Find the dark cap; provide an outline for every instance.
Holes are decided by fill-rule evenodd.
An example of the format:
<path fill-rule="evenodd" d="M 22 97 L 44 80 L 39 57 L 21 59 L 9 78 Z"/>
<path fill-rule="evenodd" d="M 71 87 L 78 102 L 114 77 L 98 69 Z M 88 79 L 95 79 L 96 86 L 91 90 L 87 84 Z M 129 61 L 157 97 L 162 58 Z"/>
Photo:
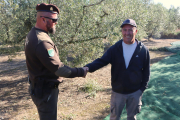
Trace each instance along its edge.
<path fill-rule="evenodd" d="M 122 23 L 121 28 L 125 25 L 127 24 L 131 25 L 135 27 L 137 27 L 136 22 L 132 19 L 127 19 Z"/>
<path fill-rule="evenodd" d="M 50 12 L 55 14 L 59 14 L 59 10 L 58 7 L 52 4 L 40 3 L 42 4 L 37 4 L 36 8 L 37 12 Z"/>

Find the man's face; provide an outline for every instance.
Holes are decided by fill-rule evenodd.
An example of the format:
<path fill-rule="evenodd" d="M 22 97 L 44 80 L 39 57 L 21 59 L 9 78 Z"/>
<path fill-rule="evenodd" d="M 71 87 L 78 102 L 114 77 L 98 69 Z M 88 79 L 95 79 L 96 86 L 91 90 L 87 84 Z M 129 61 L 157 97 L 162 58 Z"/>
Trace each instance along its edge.
<path fill-rule="evenodd" d="M 136 27 L 135 27 L 131 25 L 127 24 L 128 25 L 124 25 L 121 31 L 122 31 L 123 39 L 124 43 L 129 44 L 133 44 L 135 41 L 135 36 L 137 32 L 137 31 Z"/>
<path fill-rule="evenodd" d="M 51 25 L 53 24 L 49 21 L 48 20 L 46 26 L 48 33 L 55 34 L 56 30 L 56 26 L 55 25 Z"/>
<path fill-rule="evenodd" d="M 49 33 L 51 33 L 51 34 L 55 34 L 56 31 L 56 24 L 57 24 L 57 21 L 56 22 L 54 21 L 55 19 L 57 19 L 57 14 L 51 14 L 51 16 L 47 18 L 48 19 L 46 25 L 47 30 Z M 54 19 L 54 20 L 53 19 Z"/>

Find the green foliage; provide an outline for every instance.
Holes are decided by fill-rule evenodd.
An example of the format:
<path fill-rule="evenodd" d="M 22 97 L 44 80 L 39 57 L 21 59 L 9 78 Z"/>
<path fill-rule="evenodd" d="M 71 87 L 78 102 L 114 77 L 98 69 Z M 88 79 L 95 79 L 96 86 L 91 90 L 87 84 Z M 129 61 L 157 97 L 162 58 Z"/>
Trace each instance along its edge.
<path fill-rule="evenodd" d="M 150 4 L 147 9 L 148 9 L 148 20 L 147 18 L 148 23 L 146 27 L 146 32 L 148 36 L 148 38 L 154 37 L 158 38 L 160 37 L 160 33 L 163 31 L 167 21 L 166 20 L 168 17 L 167 10 L 166 8 L 161 5 L 163 4 Z M 162 17 L 159 17 L 160 16 Z"/>
<path fill-rule="evenodd" d="M 16 45 L 11 46 L 13 45 L 0 45 L 0 55 L 6 55 L 4 54 L 8 55 L 8 62 L 11 62 L 13 59 L 14 58 L 18 55 L 21 55 L 17 52 L 23 51 L 24 49 L 24 45 L 18 44 L 14 44 Z"/>
<path fill-rule="evenodd" d="M 167 47 L 164 47 L 158 48 L 155 47 L 153 48 L 148 49 L 151 51 L 162 51 L 166 52 L 169 51 Z"/>
<path fill-rule="evenodd" d="M 68 0 L 56 3 L 60 7 L 61 11 L 60 16 L 59 23 L 57 26 L 57 34 L 53 36 L 53 39 L 56 43 L 59 49 L 60 53 L 61 59 L 65 64 L 77 66 L 77 65 L 81 66 L 90 61 L 102 55 L 104 48 L 104 41 L 108 41 L 109 44 L 113 44 L 122 38 L 120 25 L 125 19 L 132 18 L 136 20 L 138 25 L 138 29 L 139 31 L 137 37 L 140 41 L 145 36 L 145 32 L 143 28 L 145 27 L 146 19 L 144 19 L 147 15 L 147 11 L 143 9 L 145 9 L 145 4 L 140 0 L 133 1 L 129 0 L 116 1 L 114 0 L 107 1 L 103 0 L 99 1 L 92 0 L 88 2 L 80 2 L 77 0 Z M 69 62 L 67 58 L 71 58 Z"/>
<path fill-rule="evenodd" d="M 1 31 L 0 38 L 0 42 L 8 44 L 14 44 L 23 41 L 26 36 L 28 32 L 32 27 L 35 21 L 35 13 L 34 6 L 36 6 L 37 2 L 38 1 L 33 0 L 2 0 L 2 1 L 0 5 L 0 16 L 1 14 L 0 23 L 1 23 L 0 27 L 4 28 L 3 29 L 3 31 Z"/>
<path fill-rule="evenodd" d="M 0 56 L 1 54 L 5 54 L 12 55 L 17 53 L 15 52 L 19 52 L 23 50 L 24 50 L 24 46 L 22 45 L 17 45 L 17 44 L 13 46 L 9 45 L 0 45 Z"/>
<path fill-rule="evenodd" d="M 177 32 L 171 32 L 167 33 L 165 32 L 161 33 L 161 38 L 166 39 L 180 39 L 180 31 L 175 31 Z"/>
<path fill-rule="evenodd" d="M 30 30 L 35 24 L 36 20 L 36 13 L 35 6 L 40 3 L 44 2 L 54 4 L 60 8 L 60 12 L 57 26 L 56 27 L 57 31 L 55 35 L 51 35 L 52 40 L 54 41 L 57 46 L 59 50 L 60 58 L 63 63 L 72 66 L 82 66 L 91 61 L 103 55 L 105 45 L 111 45 L 118 41 L 118 40 L 122 38 L 120 26 L 124 20 L 130 18 L 135 20 L 138 26 L 138 30 L 137 39 L 140 40 L 145 37 L 149 38 L 154 37 L 159 38 L 163 34 L 169 33 L 175 30 L 180 27 L 180 19 L 179 8 L 175 8 L 172 6 L 169 10 L 162 6 L 162 4 L 155 4 L 150 0 L 84 0 L 7 0 L 1 0 L 0 5 L 0 25 L 1 29 L 0 34 L 0 44 L 10 44 L 23 43 L 25 38 L 27 34 Z"/>
<path fill-rule="evenodd" d="M 96 93 L 101 90 L 101 86 L 98 84 L 96 80 L 87 80 L 87 81 L 84 86 L 85 87 L 81 87 L 80 90 L 85 92 L 90 94 L 87 96 L 89 97 L 96 97 Z"/>
<path fill-rule="evenodd" d="M 98 84 L 96 80 L 87 80 L 87 81 L 83 88 L 81 89 L 85 92 L 90 93 L 94 91 L 100 91 L 101 90 L 101 86 Z"/>

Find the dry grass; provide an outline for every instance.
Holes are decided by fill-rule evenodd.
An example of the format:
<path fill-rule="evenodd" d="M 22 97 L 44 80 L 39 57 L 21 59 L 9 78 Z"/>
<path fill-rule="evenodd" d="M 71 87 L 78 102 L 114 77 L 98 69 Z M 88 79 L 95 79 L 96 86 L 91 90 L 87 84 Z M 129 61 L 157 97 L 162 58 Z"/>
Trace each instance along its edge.
<path fill-rule="evenodd" d="M 58 120 L 101 120 L 106 117 L 109 113 L 111 89 L 110 72 L 110 65 L 109 65 L 93 73 L 89 73 L 85 79 L 84 78 L 64 79 L 64 81 L 59 87 L 58 115 Z M 31 99 L 28 93 L 27 71 L 25 64 L 25 59 L 24 55 L 14 57 L 11 62 L 7 62 L 8 58 L 5 54 L 4 56 L 1 56 L 0 65 L 0 120 L 37 120 L 38 116 L 36 108 Z M 176 40 L 153 40 L 149 42 L 145 41 L 142 42 L 149 48 L 155 47 L 161 47 L 170 46 L 170 42 L 178 41 Z M 169 52 L 155 51 L 150 51 L 151 60 L 151 64 L 152 64 L 162 59 L 167 56 L 174 54 Z M 92 81 L 96 81 L 98 86 L 99 84 L 102 89 L 100 91 L 96 91 L 93 93 L 83 92 L 82 90 L 86 85 L 89 80 Z"/>

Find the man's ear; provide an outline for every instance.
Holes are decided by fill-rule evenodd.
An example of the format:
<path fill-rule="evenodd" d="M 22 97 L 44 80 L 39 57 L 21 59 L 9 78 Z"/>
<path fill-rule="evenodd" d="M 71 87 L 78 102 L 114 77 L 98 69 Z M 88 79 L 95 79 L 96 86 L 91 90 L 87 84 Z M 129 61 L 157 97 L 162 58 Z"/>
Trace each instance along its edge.
<path fill-rule="evenodd" d="M 138 32 L 137 28 L 136 30 L 136 34 Z"/>

